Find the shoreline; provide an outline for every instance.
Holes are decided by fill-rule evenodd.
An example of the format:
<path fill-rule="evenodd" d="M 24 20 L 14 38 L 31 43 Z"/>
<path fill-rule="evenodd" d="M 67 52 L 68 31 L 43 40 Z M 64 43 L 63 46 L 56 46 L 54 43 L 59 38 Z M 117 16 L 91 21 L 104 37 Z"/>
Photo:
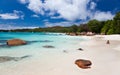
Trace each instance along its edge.
<path fill-rule="evenodd" d="M 73 49 L 73 47 L 71 50 L 67 50 L 67 53 L 62 52 L 55 55 L 52 54 L 54 53 L 50 53 L 49 56 L 45 57 L 42 59 L 38 56 L 32 57 L 18 62 L 14 62 L 14 61 L 7 63 L 3 63 L 7 66 L 2 66 L 2 68 L 0 68 L 1 71 L 0 72 L 1 75 L 36 75 L 71 75 L 105 75 L 116 75 L 120 74 L 119 70 L 120 68 L 120 58 L 119 60 L 120 54 L 120 50 L 119 52 L 120 45 L 120 41 L 119 37 L 120 35 L 114 36 L 105 36 L 97 35 L 95 36 L 83 36 L 81 37 L 86 39 L 86 41 L 78 42 L 77 47 L 78 48 Z M 77 60 L 78 59 L 86 59 L 91 60 L 93 64 L 92 65 L 90 69 L 82 69 L 78 67 L 78 66 L 74 64 L 75 60 Z M 106 44 L 107 39 L 108 40 L 110 40 L 110 44 Z M 44 56 L 48 55 L 48 53 L 44 52 L 43 55 Z M 80 51 L 76 49 L 81 48 L 84 50 L 82 51 Z M 1 63 L 0 65 L 4 64 L 2 63 Z M 13 65 L 10 65 L 11 64 Z"/>

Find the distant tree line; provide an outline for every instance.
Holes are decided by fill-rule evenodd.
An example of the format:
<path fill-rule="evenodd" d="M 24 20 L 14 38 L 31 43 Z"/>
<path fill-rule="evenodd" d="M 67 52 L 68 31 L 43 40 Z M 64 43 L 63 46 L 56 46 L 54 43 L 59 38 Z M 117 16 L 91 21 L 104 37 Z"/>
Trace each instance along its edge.
<path fill-rule="evenodd" d="M 100 33 L 104 34 L 108 34 L 106 35 L 113 34 L 120 34 L 120 12 L 116 13 L 116 14 L 113 19 L 114 20 L 100 21 L 93 19 L 95 20 L 91 20 L 87 23 L 86 24 L 74 25 L 67 27 L 58 26 L 50 27 L 42 28 L 28 29 L 23 29 L 9 30 L 12 32 L 56 32 L 69 33 L 73 33 L 88 32 L 93 32 L 97 34 L 102 34 Z M 9 31 L 7 30 L 0 30 L 0 31 L 7 32 Z"/>

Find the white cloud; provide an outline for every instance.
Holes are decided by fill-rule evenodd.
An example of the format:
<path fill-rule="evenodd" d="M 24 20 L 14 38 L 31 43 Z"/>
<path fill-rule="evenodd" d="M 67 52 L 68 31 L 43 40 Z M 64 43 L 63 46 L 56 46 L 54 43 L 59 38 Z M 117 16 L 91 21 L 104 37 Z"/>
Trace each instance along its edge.
<path fill-rule="evenodd" d="M 45 27 L 49 27 L 58 26 L 69 26 L 73 23 L 71 22 L 65 22 L 67 21 L 63 22 L 53 23 L 49 22 L 45 22 Z"/>
<path fill-rule="evenodd" d="M 11 24 L 0 24 L 0 30 L 5 30 L 18 29 L 29 29 L 40 28 L 36 26 L 37 27 L 33 26 L 29 27 L 25 26 L 14 26 L 16 25 L 9 23 Z"/>
<path fill-rule="evenodd" d="M 98 11 L 94 14 L 93 19 L 96 19 L 100 21 L 109 20 L 113 19 L 114 15 L 113 15 L 109 12 L 102 12 Z"/>
<path fill-rule="evenodd" d="M 42 9 L 42 4 L 41 0 L 29 0 L 29 5 L 27 7 L 31 10 L 38 14 L 40 14 L 44 15 L 44 11 Z"/>
<path fill-rule="evenodd" d="M 20 0 L 20 2 L 24 4 L 26 3 L 28 9 L 29 9 L 37 14 L 42 14 L 40 15 L 48 16 L 52 19 L 57 19 L 62 18 L 69 21 L 73 22 L 77 20 L 87 21 L 89 17 L 91 19 L 105 20 L 113 18 L 113 15 L 109 12 L 103 12 L 99 10 L 95 10 L 95 9 L 97 5 L 93 0 L 45 0 L 43 4 L 42 0 Z M 54 15 L 59 14 L 56 16 Z M 101 15 L 103 16 L 100 16 Z"/>
<path fill-rule="evenodd" d="M 93 9 L 91 10 L 95 9 L 96 5 L 96 3 L 95 2 L 91 2 L 90 5 L 90 9 Z"/>
<path fill-rule="evenodd" d="M 24 16 L 22 12 L 20 11 L 18 11 L 14 10 L 13 13 L 4 13 L 0 14 L 0 19 L 21 19 L 19 18 L 23 19 Z"/>
<path fill-rule="evenodd" d="M 59 19 L 63 17 L 60 16 L 51 16 L 51 19 Z"/>
<path fill-rule="evenodd" d="M 65 21 L 61 22 L 57 22 L 53 23 L 54 22 L 45 21 L 45 27 L 49 27 L 58 26 L 64 26 L 62 27 L 70 26 L 76 24 L 74 25 L 79 25 L 81 23 L 87 23 L 84 21 L 78 22 L 74 23 L 76 22 Z"/>
<path fill-rule="evenodd" d="M 60 16 L 61 17 L 67 20 L 73 21 L 77 19 L 86 19 L 88 15 L 89 10 L 88 12 L 87 9 L 87 5 L 90 0 L 55 0 L 57 1 L 51 0 L 46 0 L 45 5 L 44 3 L 45 10 L 49 10 L 50 12 L 54 12 L 55 15 L 57 12 Z"/>
<path fill-rule="evenodd" d="M 0 14 L 0 18 L 3 19 L 18 19 L 19 17 L 19 16 L 12 14 L 4 13 L 6 14 Z"/>
<path fill-rule="evenodd" d="M 29 27 L 25 26 L 27 27 L 15 26 L 17 27 L 13 26 L 10 28 L 7 29 L 31 29 L 40 28 L 38 27 Z"/>
<path fill-rule="evenodd" d="M 41 0 L 29 0 L 27 1 L 23 0 L 19 0 L 23 3 L 28 3 L 27 7 L 29 7 L 27 8 L 38 14 L 40 14 L 44 15 L 45 13 L 45 11 L 51 11 L 48 13 L 52 13 L 52 15 L 55 15 L 56 13 L 59 14 L 60 17 L 65 19 L 68 20 L 73 21 L 77 19 L 85 19 L 87 18 L 89 14 L 89 10 L 87 10 L 87 4 L 91 1 L 89 0 L 55 0 L 57 1 L 53 0 L 45 0 L 45 1 L 43 4 Z"/>
<path fill-rule="evenodd" d="M 39 16 L 35 14 L 30 17 L 40 18 L 39 17 Z"/>
<path fill-rule="evenodd" d="M 20 3 L 24 4 L 28 4 L 27 7 L 29 9 L 34 12 L 38 14 L 40 14 L 44 15 L 44 11 L 42 9 L 42 5 L 43 5 L 41 0 L 19 0 L 20 2 Z"/>

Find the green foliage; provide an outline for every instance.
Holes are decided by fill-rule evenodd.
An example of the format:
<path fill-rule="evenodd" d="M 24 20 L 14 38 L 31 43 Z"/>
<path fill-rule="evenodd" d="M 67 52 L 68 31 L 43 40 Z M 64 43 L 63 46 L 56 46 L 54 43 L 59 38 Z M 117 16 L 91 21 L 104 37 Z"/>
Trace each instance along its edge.
<path fill-rule="evenodd" d="M 115 32 L 116 34 L 120 34 L 120 20 L 116 20 L 114 21 L 115 27 Z"/>
<path fill-rule="evenodd" d="M 120 12 L 118 12 L 115 16 L 113 20 L 109 20 L 105 22 L 105 24 L 102 29 L 101 32 L 101 33 L 110 34 L 120 34 Z"/>
<path fill-rule="evenodd" d="M 114 34 L 114 29 L 109 29 L 107 33 L 108 35 L 113 34 Z"/>
<path fill-rule="evenodd" d="M 107 20 L 109 21 L 106 21 L 104 26 L 103 27 L 101 31 L 101 33 L 107 34 L 107 33 L 110 28 L 110 26 L 112 22 L 112 20 Z"/>
<path fill-rule="evenodd" d="M 120 12 L 119 12 L 115 15 L 114 20 L 115 32 L 116 34 L 120 34 Z"/>
<path fill-rule="evenodd" d="M 78 30 L 78 26 L 76 25 L 72 25 L 71 28 L 71 32 L 72 32 L 76 33 Z"/>
<path fill-rule="evenodd" d="M 101 27 L 102 27 L 100 22 L 97 20 L 92 20 L 88 22 L 88 26 L 90 30 L 91 31 L 96 33 L 100 33 Z"/>
<path fill-rule="evenodd" d="M 89 32 L 90 31 L 89 28 L 87 24 L 81 24 L 78 28 L 78 32 Z"/>
<path fill-rule="evenodd" d="M 120 20 L 120 12 L 117 12 L 114 18 L 115 22 L 117 20 Z"/>

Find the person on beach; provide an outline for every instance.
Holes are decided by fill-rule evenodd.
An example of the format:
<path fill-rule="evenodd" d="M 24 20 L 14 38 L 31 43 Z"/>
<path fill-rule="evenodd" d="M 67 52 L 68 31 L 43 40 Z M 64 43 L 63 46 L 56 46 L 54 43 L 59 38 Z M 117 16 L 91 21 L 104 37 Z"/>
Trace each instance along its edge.
<path fill-rule="evenodd" d="M 110 42 L 111 41 L 107 40 L 106 44 L 110 44 Z"/>

